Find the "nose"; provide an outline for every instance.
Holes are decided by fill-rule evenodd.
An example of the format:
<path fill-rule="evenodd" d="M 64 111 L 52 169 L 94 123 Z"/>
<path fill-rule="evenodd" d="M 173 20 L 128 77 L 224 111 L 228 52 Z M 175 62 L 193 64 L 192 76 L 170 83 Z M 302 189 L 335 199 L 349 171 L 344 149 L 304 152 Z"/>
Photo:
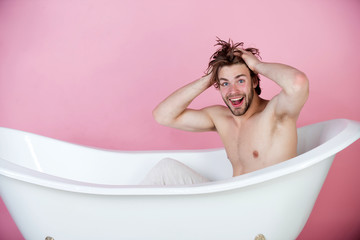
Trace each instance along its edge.
<path fill-rule="evenodd" d="M 233 94 L 236 93 L 240 93 L 240 91 L 239 87 L 235 84 L 231 84 L 229 88 L 229 92 Z"/>

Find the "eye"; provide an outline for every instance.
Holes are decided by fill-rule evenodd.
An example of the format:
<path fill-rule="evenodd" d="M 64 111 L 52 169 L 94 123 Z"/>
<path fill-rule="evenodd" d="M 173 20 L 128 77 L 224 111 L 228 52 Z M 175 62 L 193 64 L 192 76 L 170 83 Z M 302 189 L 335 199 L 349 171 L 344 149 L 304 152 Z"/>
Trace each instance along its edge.
<path fill-rule="evenodd" d="M 242 83 L 246 82 L 245 81 L 244 79 L 241 79 L 237 82 Z"/>
<path fill-rule="evenodd" d="M 223 88 L 224 87 L 228 86 L 228 82 L 224 82 L 220 84 Z"/>

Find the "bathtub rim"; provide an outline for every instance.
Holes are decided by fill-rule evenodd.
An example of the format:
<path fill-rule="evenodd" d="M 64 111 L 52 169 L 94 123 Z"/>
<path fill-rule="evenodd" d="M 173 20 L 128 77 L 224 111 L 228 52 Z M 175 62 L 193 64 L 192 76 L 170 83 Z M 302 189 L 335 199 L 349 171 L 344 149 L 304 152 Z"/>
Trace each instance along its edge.
<path fill-rule="evenodd" d="M 0 158 L 0 174 L 9 178 L 49 188 L 71 192 L 100 195 L 180 195 L 203 194 L 227 191 L 260 183 L 302 170 L 333 156 L 360 138 L 360 122 L 347 119 L 333 119 L 307 125 L 300 128 L 304 128 L 312 126 L 315 127 L 321 124 L 345 124 L 345 127 L 330 139 L 309 151 L 288 160 L 253 172 L 223 180 L 200 184 L 176 186 L 155 186 L 133 185 L 117 185 L 101 184 L 82 182 L 54 176 L 21 166 Z M 194 152 L 205 151 L 209 152 L 223 150 L 223 148 L 212 148 L 214 149 L 191 150 L 142 151 L 114 151 L 117 152 L 131 153 L 162 152 Z M 85 146 L 74 144 L 74 145 L 89 148 Z M 48 138 L 40 135 L 35 134 L 33 135 Z M 112 151 L 113 150 L 99 149 L 100 150 Z M 32 133 L 24 132 L 28 134 Z M 54 140 L 64 142 L 59 140 Z"/>

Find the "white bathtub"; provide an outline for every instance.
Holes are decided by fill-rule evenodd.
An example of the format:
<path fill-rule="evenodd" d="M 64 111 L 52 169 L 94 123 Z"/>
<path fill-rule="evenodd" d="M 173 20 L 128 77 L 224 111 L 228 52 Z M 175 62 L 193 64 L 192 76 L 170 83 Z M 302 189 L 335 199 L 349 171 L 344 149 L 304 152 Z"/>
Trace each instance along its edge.
<path fill-rule="evenodd" d="M 35 240 L 44 239 L 49 236 L 56 240 L 90 239 L 155 240 L 216 240 L 223 239 L 230 240 L 253 239 L 284 240 L 295 239 L 303 228 L 309 216 L 336 153 L 345 148 L 360 137 L 360 122 L 338 119 L 307 126 L 299 129 L 298 157 L 264 169 L 233 178 L 230 164 L 223 149 L 188 151 L 165 151 L 127 152 L 96 149 L 68 143 L 20 131 L 0 127 L 0 190 L 1 196 L 19 229 L 26 240 Z M 136 185 L 156 163 L 164 157 L 171 157 L 183 162 L 205 176 L 216 181 L 209 183 L 197 185 L 173 187 L 149 187 Z"/>

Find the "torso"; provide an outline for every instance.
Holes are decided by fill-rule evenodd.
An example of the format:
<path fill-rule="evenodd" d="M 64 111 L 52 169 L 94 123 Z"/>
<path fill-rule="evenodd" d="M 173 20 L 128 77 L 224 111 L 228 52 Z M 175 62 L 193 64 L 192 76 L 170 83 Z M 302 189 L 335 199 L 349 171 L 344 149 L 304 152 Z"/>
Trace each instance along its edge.
<path fill-rule="evenodd" d="M 228 157 L 233 167 L 233 176 L 239 175 L 260 169 L 286 160 L 296 156 L 297 148 L 297 139 L 296 120 L 290 119 L 276 119 L 271 110 L 271 106 L 267 107 L 269 101 L 261 100 L 257 110 L 251 117 L 247 118 L 233 116 L 226 106 L 215 106 L 212 110 L 214 118 L 213 119 L 216 129 L 222 140 Z"/>

